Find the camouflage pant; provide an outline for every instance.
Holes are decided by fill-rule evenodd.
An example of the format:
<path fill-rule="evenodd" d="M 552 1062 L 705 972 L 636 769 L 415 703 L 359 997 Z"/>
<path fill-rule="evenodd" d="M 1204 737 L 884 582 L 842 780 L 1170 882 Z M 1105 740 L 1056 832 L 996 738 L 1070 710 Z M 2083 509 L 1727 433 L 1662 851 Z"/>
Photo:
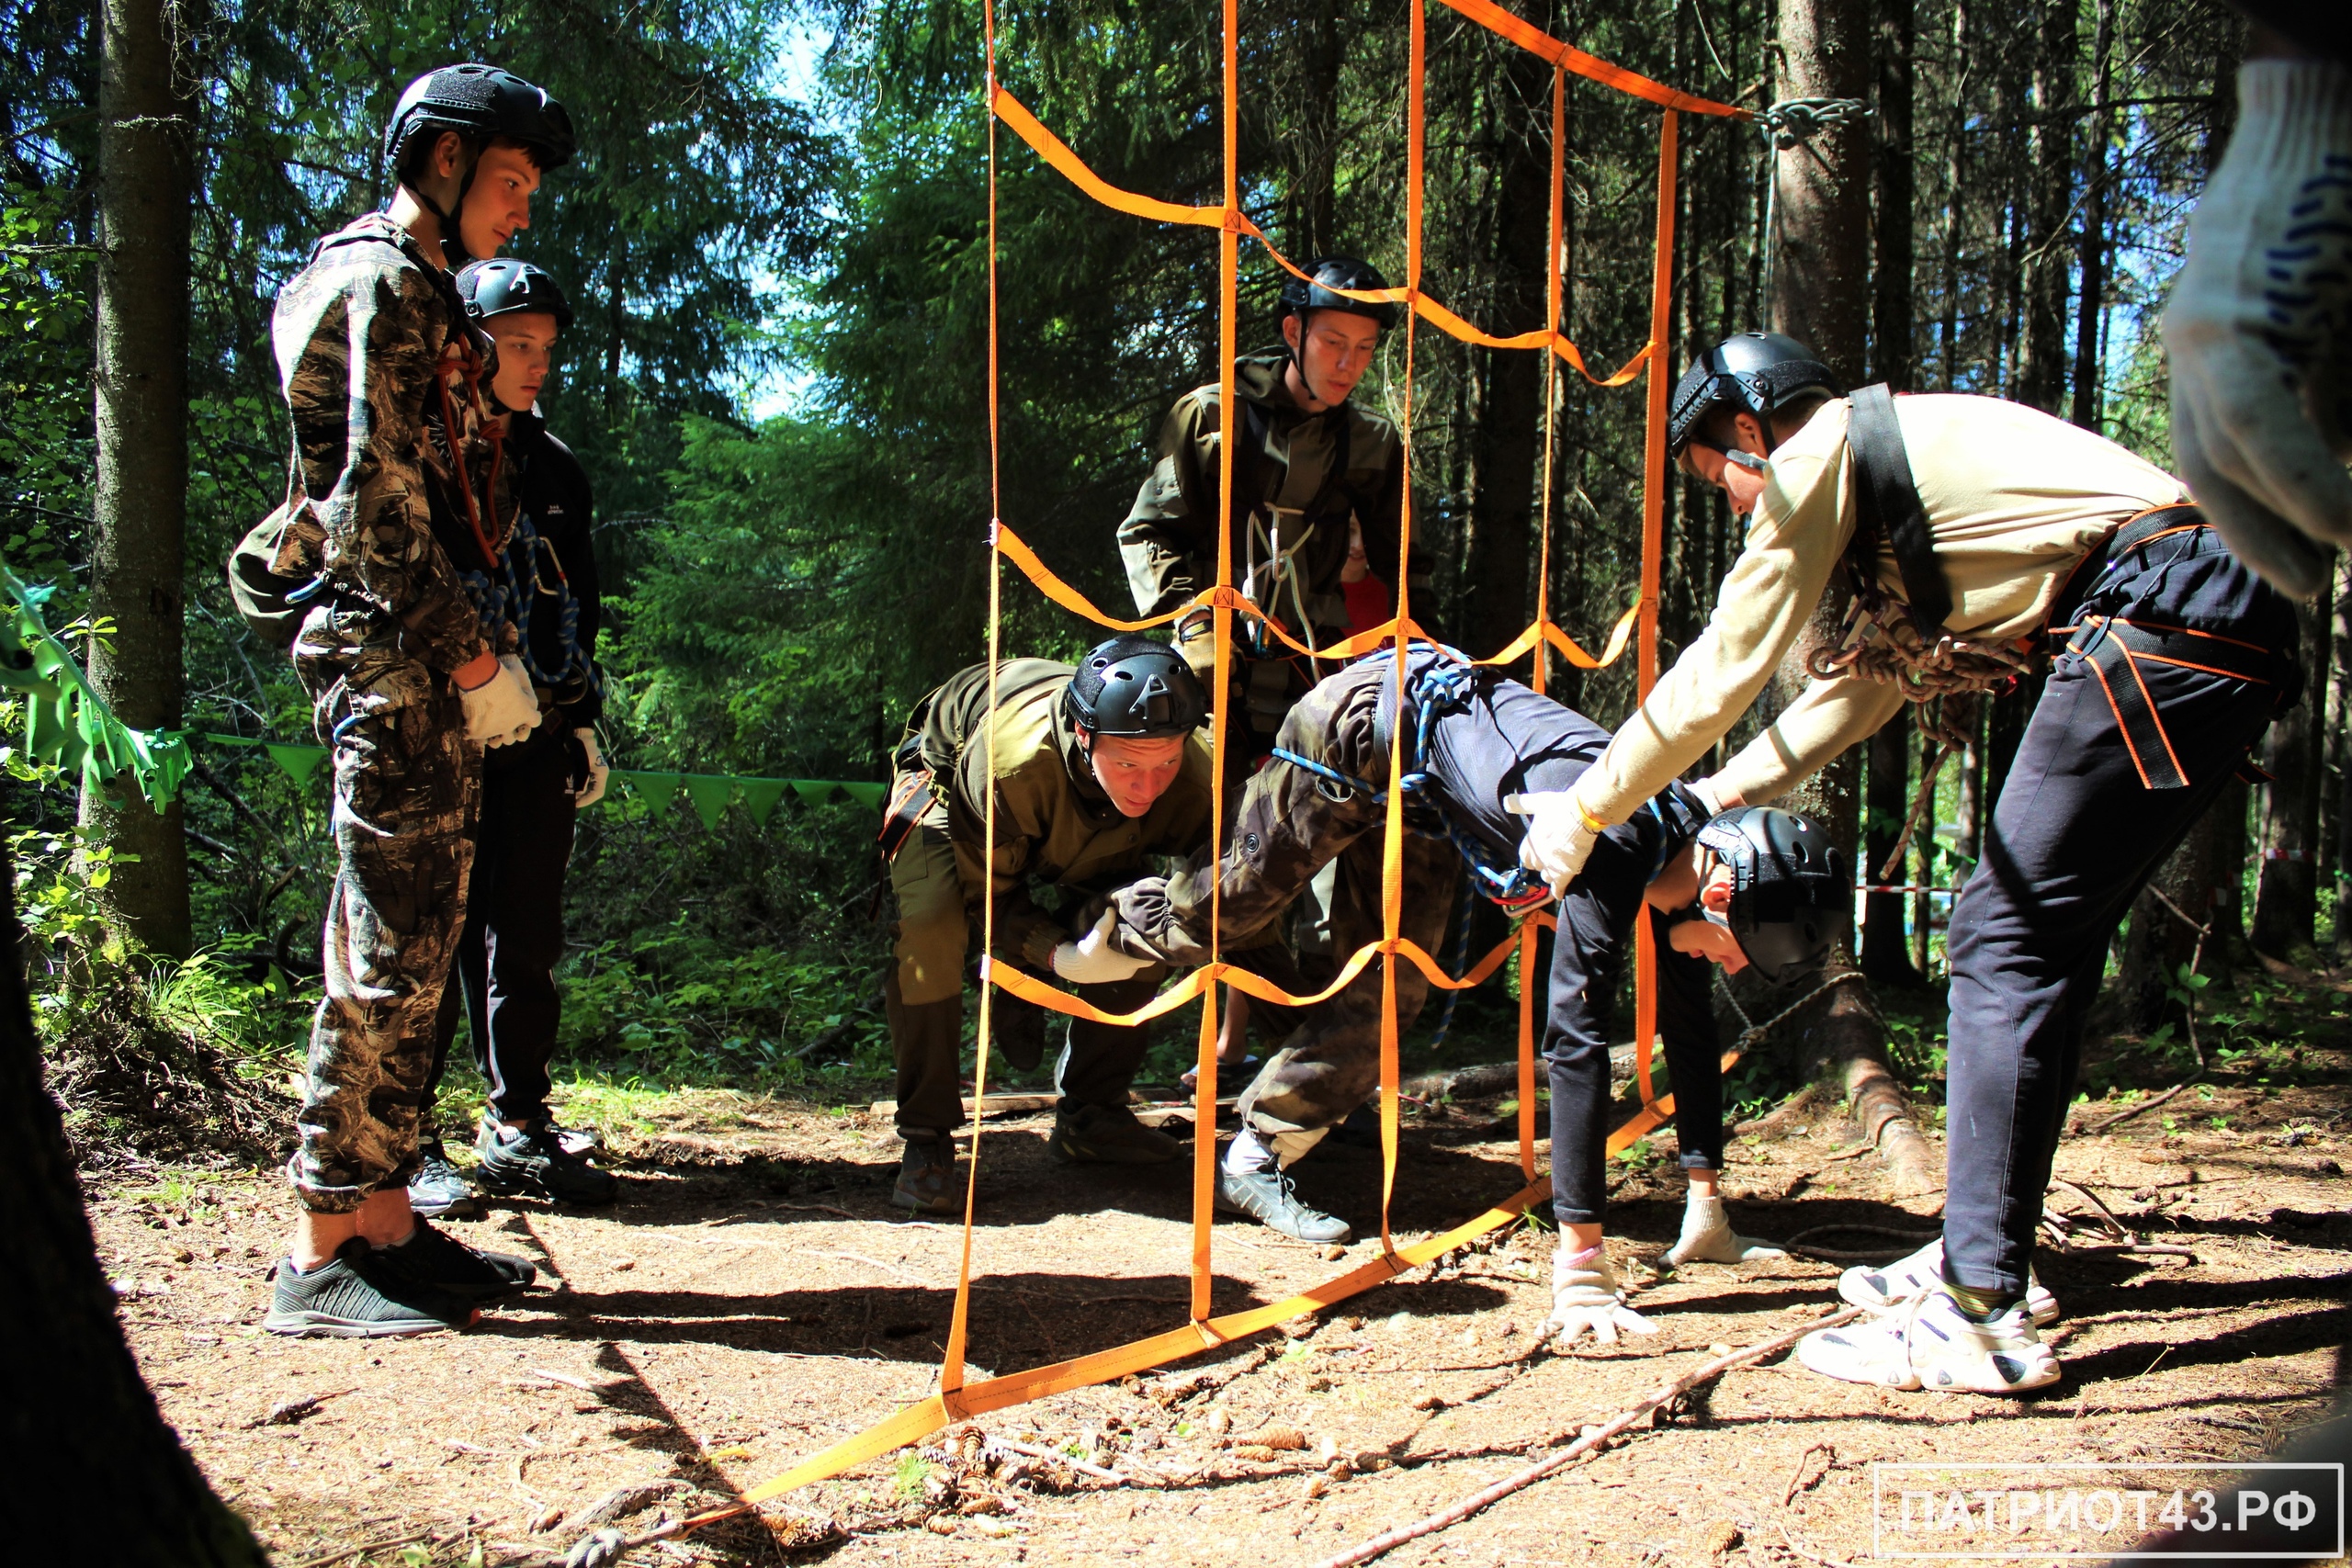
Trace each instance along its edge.
<path fill-rule="evenodd" d="M 421 699 L 413 685 L 399 705 L 354 712 L 338 689 L 319 705 L 333 726 L 333 821 L 339 863 L 324 924 L 324 987 L 309 1050 L 307 1096 L 297 1121 L 301 1141 L 288 1171 L 304 1204 L 315 1213 L 349 1213 L 376 1191 L 403 1186 L 417 1168 L 418 1110 L 434 1060 L 436 1017 L 461 929 L 473 851 L 470 835 L 480 796 L 481 750 L 467 739 L 460 699 L 444 682 L 426 676 Z"/>
<path fill-rule="evenodd" d="M 1251 777 L 1218 866 L 1197 866 L 1176 877 L 1138 883 L 1113 897 L 1123 922 L 1160 952 L 1181 962 L 1205 962 L 1212 874 L 1220 877 L 1223 945 L 1235 950 L 1261 939 L 1326 865 L 1337 863 L 1329 919 L 1333 957 L 1341 960 L 1382 935 L 1383 807 L 1277 758 Z M 1331 1127 L 1373 1096 L 1378 1085 L 1383 976 L 1376 961 L 1334 998 L 1303 1009 L 1252 1002 L 1252 1016 L 1284 1042 L 1240 1098 L 1239 1111 L 1262 1134 L 1311 1131 Z M 1276 742 L 1283 749 L 1377 784 L 1388 778 L 1388 749 L 1375 734 L 1375 709 L 1391 668 L 1384 663 L 1352 668 L 1318 684 L 1292 708 Z M 1407 833 L 1402 843 L 1403 937 L 1439 953 L 1463 869 L 1450 843 Z M 1417 1017 L 1430 986 L 1417 966 L 1396 960 L 1396 996 L 1400 1029 Z"/>

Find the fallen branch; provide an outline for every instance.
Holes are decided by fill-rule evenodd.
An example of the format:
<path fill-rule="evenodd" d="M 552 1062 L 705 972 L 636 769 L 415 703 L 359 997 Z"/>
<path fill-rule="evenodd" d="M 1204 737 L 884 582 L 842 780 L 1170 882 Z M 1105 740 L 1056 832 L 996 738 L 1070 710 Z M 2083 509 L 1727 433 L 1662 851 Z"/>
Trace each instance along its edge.
<path fill-rule="evenodd" d="M 2143 1100 L 2089 1128 L 2085 1135 L 2099 1135 L 2126 1121 L 2162 1105 L 2172 1100 L 2197 1080 L 2198 1075 L 2193 1074 L 2179 1084 L 2150 1099 Z"/>
<path fill-rule="evenodd" d="M 999 1437 L 989 1437 L 985 1440 L 988 1447 L 1064 1466 L 1077 1472 L 1123 1484 L 1129 1484 L 1132 1478 L 1116 1471 L 1079 1460 L 1061 1451 Z"/>
<path fill-rule="evenodd" d="M 375 1552 L 427 1540 L 433 1536 L 434 1529 L 428 1527 L 404 1535 L 343 1548 L 293 1564 L 293 1568 L 325 1568 L 325 1565 L 365 1556 Z"/>
<path fill-rule="evenodd" d="M 1836 1451 L 1833 1445 L 1824 1442 L 1809 1446 L 1801 1456 L 1787 1485 L 1781 1503 L 1783 1508 L 1791 1505 L 1801 1491 L 1805 1490 L 1804 1476 L 1812 1456 L 1817 1452 L 1827 1455 L 1821 1475 L 1814 1480 L 1815 1485 L 1836 1468 Z"/>
<path fill-rule="evenodd" d="M 1862 1315 L 1862 1308 L 1848 1308 L 1785 1332 L 1758 1345 L 1707 1361 L 1653 1391 L 1605 1425 L 1589 1430 L 1577 1441 L 1434 1514 L 1382 1533 L 1351 1549 L 1322 1561 L 1315 1568 L 1344 1568 L 1372 1560 L 1408 1541 L 1446 1529 L 1597 1450 L 1657 1409 L 1724 1373 L 1781 1353 L 1807 1334 L 1850 1321 Z"/>

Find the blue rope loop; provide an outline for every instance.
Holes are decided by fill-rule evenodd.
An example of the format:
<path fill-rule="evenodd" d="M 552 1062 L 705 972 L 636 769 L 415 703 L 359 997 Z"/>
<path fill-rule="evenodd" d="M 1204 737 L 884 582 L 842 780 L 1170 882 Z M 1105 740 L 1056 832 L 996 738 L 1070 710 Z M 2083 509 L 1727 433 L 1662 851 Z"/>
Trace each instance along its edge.
<path fill-rule="evenodd" d="M 484 636 L 495 642 L 499 628 L 513 624 L 518 635 L 520 659 L 531 682 L 560 693 L 576 686 L 579 695 L 601 690 L 600 678 L 578 639 L 579 604 L 552 545 L 538 536 L 527 513 L 518 514 L 506 547 L 497 561 L 497 575 L 465 570 L 457 574 L 475 609 Z M 530 637 L 536 599 L 553 598 L 563 662 L 552 672 L 538 664 Z M 516 570 L 518 557 L 527 564 L 530 583 L 527 591 Z M 555 573 L 550 585 L 541 569 L 542 555 Z"/>

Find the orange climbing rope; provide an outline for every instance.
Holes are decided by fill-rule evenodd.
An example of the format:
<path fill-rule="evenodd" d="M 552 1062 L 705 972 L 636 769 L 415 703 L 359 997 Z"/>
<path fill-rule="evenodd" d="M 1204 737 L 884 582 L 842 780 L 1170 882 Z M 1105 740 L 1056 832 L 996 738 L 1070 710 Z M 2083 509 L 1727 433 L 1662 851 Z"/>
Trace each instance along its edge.
<path fill-rule="evenodd" d="M 1506 1224 L 1544 1196 L 1534 1160 L 1536 931 L 1554 919 L 1536 913 L 1458 978 L 1402 932 L 1402 748 L 1393 748 L 1383 834 L 1382 938 L 1349 956 L 1329 987 L 1297 997 L 1221 959 L 1219 895 L 1213 892 L 1211 960 L 1135 1011 L 1111 1015 L 1047 982 L 993 960 L 994 899 L 985 910 L 974 1097 L 987 1097 L 995 989 L 1084 1020 L 1130 1026 L 1200 1003 L 1189 1309 L 1184 1325 L 1143 1340 L 967 1385 L 965 1379 L 982 1125 L 975 1122 L 956 1292 L 937 1393 L 743 1494 L 749 1505 L 820 1480 L 981 1413 L 1141 1371 L 1319 1309 L 1385 1281 Z M 1421 291 L 1427 0 L 1409 0 L 1406 268 L 1400 288 L 1341 291 L 1361 300 L 1405 305 L 1400 435 L 1406 469 L 1391 619 L 1321 649 L 1306 647 L 1235 589 L 1230 529 L 1218 529 L 1216 584 L 1175 612 L 1135 621 L 1108 615 L 1054 571 L 1003 522 L 1000 474 L 997 127 L 1001 123 L 1097 203 L 1144 220 L 1216 229 L 1219 241 L 1219 408 L 1233 406 L 1239 240 L 1254 239 L 1279 267 L 1306 278 L 1240 209 L 1238 158 L 1238 0 L 1223 0 L 1223 203 L 1186 207 L 1121 189 L 1103 180 L 1001 84 L 993 0 L 982 0 L 988 105 L 989 546 L 988 660 L 992 692 L 999 663 L 1002 566 L 1008 560 L 1049 599 L 1093 624 L 1128 632 L 1160 626 L 1204 605 L 1212 611 L 1216 691 L 1229 691 L 1234 615 L 1249 615 L 1301 655 L 1344 661 L 1390 642 L 1430 641 L 1413 619 L 1406 553 L 1410 551 L 1416 324 L 1423 321 L 1460 341 L 1502 350 L 1547 350 L 1541 549 L 1535 622 L 1481 664 L 1508 664 L 1534 652 L 1532 686 L 1544 690 L 1551 650 L 1577 668 L 1601 669 L 1635 645 L 1640 697 L 1656 682 L 1667 398 L 1662 357 L 1669 326 L 1679 114 L 1753 118 L 1749 111 L 1684 94 L 1576 50 L 1485 0 L 1441 0 L 1455 12 L 1554 64 L 1553 131 L 1545 321 L 1536 330 L 1496 335 L 1473 325 Z M 1286 1301 L 1218 1317 L 1210 1312 L 1220 986 L 1291 1006 L 1326 1001 L 1360 978 L 1375 958 L 1383 964 L 1380 1055 L 1381 1256 Z M 1487 982 L 1516 955 L 1521 966 L 1518 1138 L 1523 1189 L 1454 1230 L 1398 1248 L 1388 1226 L 1397 1161 L 1399 1089 L 1398 964 L 1410 963 L 1436 987 L 1457 991 Z M 1597 378 L 1562 328 L 1566 76 L 1571 73 L 1662 107 L 1649 339 L 1617 372 Z M 1606 389 L 1647 374 L 1641 577 L 1638 594 L 1595 658 L 1550 619 L 1551 513 L 1561 363 Z M 1650 1072 L 1656 1013 L 1656 956 L 1646 920 L 1636 923 L 1638 1112 L 1609 1138 L 1608 1153 L 1618 1154 L 1673 1112 L 1673 1097 L 1654 1094 Z M 1219 441 L 1219 517 L 1231 515 L 1234 444 Z M 1212 769 L 1213 854 L 1222 852 L 1226 770 Z M 997 821 L 992 791 L 984 811 L 984 863 L 993 863 Z M 1216 704 L 1212 741 L 1223 755 L 1229 704 Z M 1400 702 L 1405 660 L 1394 665 Z"/>

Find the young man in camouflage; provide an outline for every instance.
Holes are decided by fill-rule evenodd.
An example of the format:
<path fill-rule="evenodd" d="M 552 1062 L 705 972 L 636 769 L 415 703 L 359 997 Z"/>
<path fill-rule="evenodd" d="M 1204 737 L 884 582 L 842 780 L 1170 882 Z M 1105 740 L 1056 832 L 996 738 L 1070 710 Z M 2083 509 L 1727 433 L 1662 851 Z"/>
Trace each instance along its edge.
<path fill-rule="evenodd" d="M 1546 697 L 1441 649 L 1414 646 L 1399 719 L 1395 654 L 1379 653 L 1323 682 L 1291 711 L 1270 762 L 1251 778 L 1223 856 L 1170 878 L 1141 880 L 1112 896 L 1114 948 L 1182 965 L 1206 961 L 1213 891 L 1227 953 L 1265 931 L 1325 864 L 1340 866 L 1334 920 L 1347 952 L 1381 937 L 1384 798 L 1392 751 L 1402 737 L 1407 794 L 1401 936 L 1435 953 L 1463 861 L 1487 897 L 1522 912 L 1560 894 L 1544 1043 L 1551 1075 L 1555 1211 L 1565 1235 L 1555 1279 L 1555 1328 L 1567 1338 L 1588 1327 L 1605 1338 L 1627 1324 L 1599 1247 L 1605 1190 L 1600 1167 L 1609 1098 L 1608 1016 L 1638 918 L 1655 910 L 1662 963 L 1661 1023 L 1690 1197 L 1674 1260 L 1737 1261 L 1764 1252 L 1732 1233 L 1714 1181 L 1723 1157 L 1717 1036 L 1707 998 L 1709 962 L 1736 971 L 1752 962 L 1783 983 L 1819 968 L 1851 896 L 1850 882 L 1815 828 L 1782 812 L 1747 812 L 1711 821 L 1686 788 L 1670 785 L 1611 838 L 1592 874 L 1563 892 L 1520 869 L 1527 810 L 1569 788 L 1608 745 L 1609 731 Z M 1285 1169 L 1377 1089 L 1383 978 L 1376 963 L 1331 1000 L 1301 1009 L 1258 1006 L 1287 1041 L 1240 1096 L 1238 1132 L 1221 1162 L 1218 1205 L 1305 1241 L 1342 1241 L 1350 1227 L 1300 1201 Z M 1430 987 L 1417 964 L 1395 964 L 1399 1027 L 1416 1018 Z"/>
<path fill-rule="evenodd" d="M 1189 856 L 1209 837 L 1211 757 L 1196 728 L 1206 710 L 1205 693 L 1167 645 L 1126 635 L 1097 646 L 1076 666 L 1027 659 L 1001 663 L 992 694 L 985 664 L 963 671 L 918 705 L 895 759 L 897 775 L 882 837 L 899 917 L 885 993 L 898 1071 L 897 1126 L 906 1148 L 893 1201 L 929 1213 L 955 1210 L 953 1133 L 963 1122 L 959 1068 L 966 954 L 993 897 L 995 959 L 1055 977 L 1105 1011 L 1127 1012 L 1149 1000 L 1164 973 L 1155 963 L 1105 951 L 1101 931 L 1070 931 L 1072 910 L 1143 870 L 1149 856 Z M 1061 1098 L 1048 1147 L 1062 1161 L 1144 1164 L 1175 1159 L 1182 1145 L 1136 1120 L 1125 1100 L 1147 1043 L 1145 1031 L 1073 1019 L 1056 1079 Z M 1014 1067 L 1034 1068 L 1042 1055 L 1042 1030 L 998 1029 L 995 1042 Z M 1054 888 L 1065 909 L 1058 917 L 1035 902 L 1032 883 Z M 986 815 L 994 795 L 995 856 L 986 856 Z M 998 1019 L 1025 1007 L 1000 995 Z"/>
<path fill-rule="evenodd" d="M 527 1287 L 536 1270 L 525 1258 L 475 1251 L 414 1217 L 404 1185 L 417 1166 L 417 1113 L 443 988 L 464 908 L 482 747 L 521 738 L 538 723 L 537 707 L 513 650 L 489 642 L 452 563 L 492 559 L 514 512 L 513 470 L 499 462 L 481 386 L 489 365 L 451 285 L 448 268 L 472 254 L 492 254 L 526 224 L 541 172 L 567 161 L 574 149 L 568 116 L 537 87 L 487 65 L 435 71 L 404 91 L 384 139 L 385 166 L 399 188 L 391 206 L 325 239 L 279 296 L 272 332 L 294 432 L 293 513 L 274 569 L 312 604 L 292 653 L 334 765 L 333 819 L 340 859 L 324 934 L 325 991 L 312 1035 L 299 1148 L 288 1169 L 303 1210 L 265 1326 L 276 1333 L 360 1336 L 413 1333 L 472 1322 L 475 1303 Z"/>

